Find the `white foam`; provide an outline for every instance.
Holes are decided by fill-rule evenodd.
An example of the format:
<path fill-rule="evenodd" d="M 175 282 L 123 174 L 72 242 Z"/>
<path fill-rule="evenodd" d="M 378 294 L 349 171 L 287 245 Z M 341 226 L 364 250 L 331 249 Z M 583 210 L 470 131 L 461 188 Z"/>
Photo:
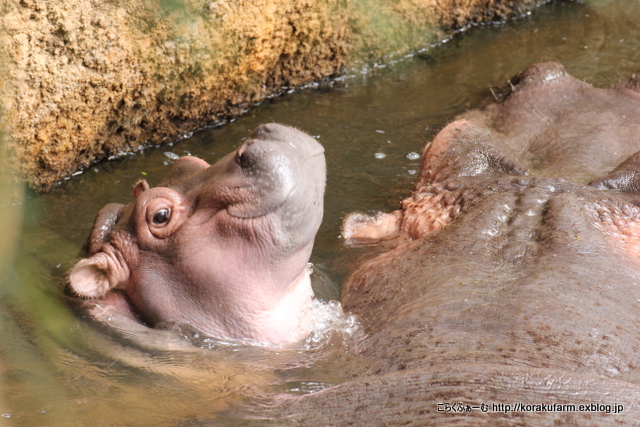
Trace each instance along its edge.
<path fill-rule="evenodd" d="M 334 300 L 326 302 L 315 299 L 313 302 L 313 320 L 311 332 L 304 342 L 305 348 L 310 349 L 324 344 L 336 333 L 340 335 L 343 339 L 351 337 L 359 331 L 359 325 L 354 315 L 348 315 L 344 313 L 340 302 Z"/>

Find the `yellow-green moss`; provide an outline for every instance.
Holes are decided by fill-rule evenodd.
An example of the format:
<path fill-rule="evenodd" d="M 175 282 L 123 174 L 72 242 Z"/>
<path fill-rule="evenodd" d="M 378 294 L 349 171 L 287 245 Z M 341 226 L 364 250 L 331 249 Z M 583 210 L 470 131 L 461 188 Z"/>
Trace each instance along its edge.
<path fill-rule="evenodd" d="M 425 47 L 468 23 L 504 19 L 536 4 L 538 0 L 216 0 L 63 0 L 54 2 L 42 0 L 1 0 L 0 47 L 7 59 L 6 80 L 0 99 L 7 114 L 8 141 L 17 154 L 23 172 L 34 189 L 45 190 L 61 178 L 99 159 L 162 141 L 224 117 L 233 116 L 284 87 L 294 87 L 341 73 L 345 68 L 386 61 Z"/>

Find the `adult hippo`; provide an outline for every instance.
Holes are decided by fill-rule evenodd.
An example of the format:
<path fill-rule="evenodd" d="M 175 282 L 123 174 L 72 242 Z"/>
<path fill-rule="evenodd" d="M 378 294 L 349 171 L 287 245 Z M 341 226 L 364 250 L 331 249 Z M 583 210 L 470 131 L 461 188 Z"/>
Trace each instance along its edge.
<path fill-rule="evenodd" d="M 299 340 L 307 334 L 313 293 L 307 266 L 316 233 L 321 223 L 326 170 L 323 147 L 311 137 L 296 129 L 276 124 L 259 126 L 242 146 L 213 165 L 194 157 L 184 157 L 178 160 L 159 185 L 151 189 L 144 179 L 135 185 L 133 202 L 127 205 L 109 204 L 99 212 L 87 244 L 89 257 L 78 261 L 69 274 L 70 287 L 77 295 L 92 299 L 98 309 L 118 314 L 154 327 L 170 324 L 188 324 L 210 336 L 225 339 L 245 339 L 269 345 L 280 345 Z"/>
<path fill-rule="evenodd" d="M 355 379 L 308 396 L 283 399 L 270 414 L 300 425 L 475 425 L 498 426 L 533 425 L 639 425 L 640 415 L 640 194 L 640 79 L 637 75 L 609 89 L 597 89 L 569 75 L 560 63 L 540 63 L 528 67 L 511 80 L 511 90 L 502 101 L 468 113 L 447 126 L 426 146 L 416 189 L 397 212 L 375 215 L 351 214 L 344 223 L 343 236 L 352 243 L 382 240 L 389 249 L 361 265 L 344 284 L 342 302 L 345 310 L 357 315 L 367 336 L 353 347 L 369 363 Z"/>

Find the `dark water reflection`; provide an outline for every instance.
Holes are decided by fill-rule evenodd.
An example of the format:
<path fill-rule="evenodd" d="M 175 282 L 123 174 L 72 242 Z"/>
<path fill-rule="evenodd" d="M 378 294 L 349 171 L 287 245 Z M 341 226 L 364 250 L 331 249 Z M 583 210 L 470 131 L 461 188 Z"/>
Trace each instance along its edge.
<path fill-rule="evenodd" d="M 312 351 L 283 352 L 239 346 L 218 346 L 213 350 L 196 348 L 178 334 L 158 333 L 152 346 L 139 345 L 140 336 L 111 335 L 72 314 L 62 291 L 64 276 L 90 229 L 95 213 L 107 202 L 129 202 L 133 183 L 142 177 L 156 184 L 179 155 L 194 154 L 212 163 L 239 145 L 259 123 L 275 121 L 295 126 L 317 137 L 326 149 L 328 168 L 325 218 L 313 255 L 316 293 L 325 300 L 339 298 L 340 286 L 352 260 L 360 254 L 342 247 L 338 232 L 344 214 L 353 211 L 393 210 L 409 192 L 420 160 L 412 153 L 419 153 L 426 142 L 456 115 L 479 105 L 492 91 L 497 94 L 511 76 L 534 61 L 555 60 L 564 63 L 571 74 L 598 86 L 609 86 L 640 68 L 640 11 L 635 0 L 599 1 L 560 3 L 549 6 L 516 23 L 473 29 L 438 48 L 383 68 L 345 78 L 333 88 L 301 91 L 267 101 L 241 118 L 221 128 L 201 130 L 174 145 L 148 150 L 139 155 L 95 166 L 44 196 L 32 196 L 24 203 L 26 218 L 15 274 L 6 277 L 2 292 L 0 361 L 3 395 L 0 399 L 0 425 L 34 426 L 113 425 L 202 425 L 236 400 L 257 399 L 274 391 L 304 394 L 345 380 L 358 361 L 346 356 L 339 335 Z"/>

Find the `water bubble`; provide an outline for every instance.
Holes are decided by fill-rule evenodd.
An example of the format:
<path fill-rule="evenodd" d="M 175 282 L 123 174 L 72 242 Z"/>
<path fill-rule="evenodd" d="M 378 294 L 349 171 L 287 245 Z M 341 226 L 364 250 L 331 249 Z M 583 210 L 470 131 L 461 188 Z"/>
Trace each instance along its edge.
<path fill-rule="evenodd" d="M 385 131 L 383 130 L 375 130 L 376 133 L 385 134 Z"/>
<path fill-rule="evenodd" d="M 407 171 L 408 174 L 413 176 L 414 175 L 418 174 L 417 173 L 417 170 L 411 169 Z"/>
<path fill-rule="evenodd" d="M 11 414 L 7 413 L 2 413 L 1 416 L 5 418 L 11 418 Z"/>
<path fill-rule="evenodd" d="M 416 160 L 420 158 L 420 154 L 419 154 L 415 152 L 409 152 L 406 157 L 410 160 Z"/>
<path fill-rule="evenodd" d="M 380 153 L 375 153 L 375 155 L 374 155 L 376 159 L 382 159 L 386 157 L 386 154 L 384 153 L 378 152 Z"/>
<path fill-rule="evenodd" d="M 165 156 L 169 158 L 169 159 L 176 160 L 180 158 L 180 156 L 172 152 L 164 152 Z"/>

